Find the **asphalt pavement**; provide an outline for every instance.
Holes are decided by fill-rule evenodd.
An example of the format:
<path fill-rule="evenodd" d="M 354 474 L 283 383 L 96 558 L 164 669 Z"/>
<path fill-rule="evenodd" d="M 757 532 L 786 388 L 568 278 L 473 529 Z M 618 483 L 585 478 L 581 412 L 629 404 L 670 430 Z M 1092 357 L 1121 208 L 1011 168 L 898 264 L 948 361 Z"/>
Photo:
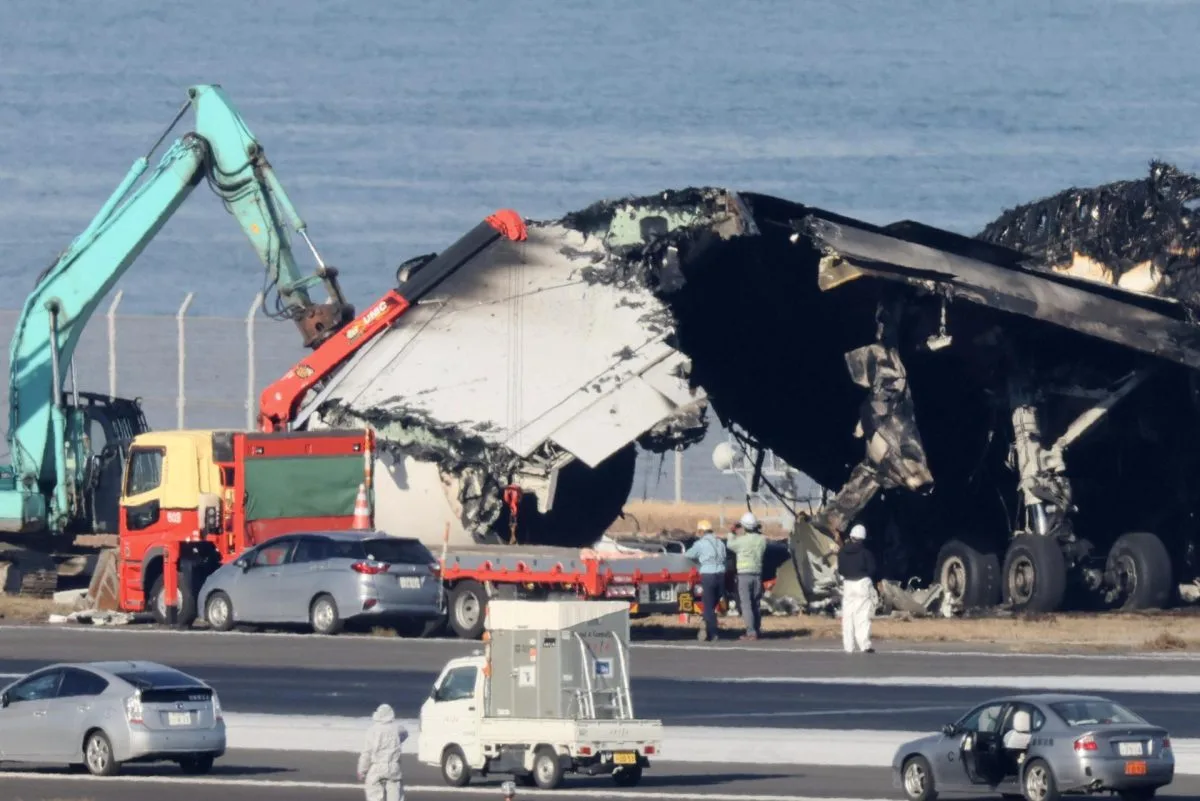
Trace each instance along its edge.
<path fill-rule="evenodd" d="M 883 686 L 860 683 L 825 683 L 842 677 L 858 679 L 902 676 L 1041 675 L 1055 676 L 1116 675 L 1195 675 L 1200 662 L 1184 660 L 982 655 L 918 652 L 908 649 L 856 655 L 764 644 L 749 645 L 638 647 L 634 650 L 633 692 L 638 716 L 660 719 L 667 725 L 902 730 L 934 730 L 976 703 L 1010 691 L 1003 687 Z M 113 659 L 153 659 L 190 671 L 216 688 L 227 711 L 273 714 L 367 716 L 381 700 L 391 703 L 402 717 L 414 717 L 445 660 L 480 647 L 479 643 L 422 640 L 73 629 L 0 628 L 0 673 L 21 674 L 50 662 Z M 1180 737 L 1200 737 L 1200 702 L 1195 695 L 1104 691 Z M 804 683 L 803 677 L 823 678 L 823 683 Z"/>

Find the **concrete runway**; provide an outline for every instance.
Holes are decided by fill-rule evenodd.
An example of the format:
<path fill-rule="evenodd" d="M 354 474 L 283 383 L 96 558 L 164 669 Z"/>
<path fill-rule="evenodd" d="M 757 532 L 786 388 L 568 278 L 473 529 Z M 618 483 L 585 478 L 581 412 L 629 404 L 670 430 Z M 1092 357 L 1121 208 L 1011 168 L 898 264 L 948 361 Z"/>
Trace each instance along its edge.
<path fill-rule="evenodd" d="M 902 676 L 1089 676 L 1178 676 L 1180 682 L 1196 681 L 1200 661 L 1185 659 L 992 655 L 923 652 L 911 649 L 855 655 L 763 643 L 748 645 L 643 645 L 634 647 L 634 694 L 639 715 L 663 720 L 666 725 L 933 730 L 955 718 L 973 704 L 1010 691 L 1002 687 L 884 686 L 856 682 Z M 0 632 L 0 673 L 20 674 L 50 662 L 110 659 L 150 659 L 178 666 L 214 685 L 228 711 L 297 715 L 368 715 L 378 702 L 388 700 L 402 717 L 414 717 L 444 661 L 480 647 L 479 643 L 398 639 L 162 632 L 130 630 L 4 628 Z M 1194 694 L 1122 691 L 1103 692 L 1169 729 L 1175 737 L 1200 737 L 1200 702 Z M 804 683 L 806 677 L 823 679 L 821 683 Z"/>
<path fill-rule="evenodd" d="M 200 780 L 182 776 L 173 765 L 128 766 L 118 778 L 99 780 L 85 776 L 73 778 L 57 767 L 38 770 L 34 779 L 28 769 L 9 768 L 0 772 L 5 798 L 11 801 L 61 800 L 122 801 L 129 799 L 156 799 L 167 793 L 193 801 L 309 800 L 362 798 L 362 789 L 354 784 L 352 755 L 290 754 L 277 752 L 234 751 L 219 760 L 212 774 Z M 808 765 L 753 767 L 726 764 L 692 765 L 661 763 L 648 770 L 638 788 L 618 789 L 609 778 L 568 776 L 552 797 L 564 801 L 605 798 L 620 799 L 656 799 L 684 801 L 695 798 L 770 801 L 822 799 L 885 799 L 902 797 L 898 790 L 892 790 L 890 773 L 887 769 L 839 768 Z M 500 776 L 474 780 L 467 788 L 456 790 L 445 786 L 437 769 L 416 764 L 414 759 L 406 757 L 407 801 L 460 795 L 499 799 Z M 1180 777 L 1159 795 L 1200 800 L 1200 777 Z M 519 788 L 517 797 L 539 795 L 538 791 Z"/>

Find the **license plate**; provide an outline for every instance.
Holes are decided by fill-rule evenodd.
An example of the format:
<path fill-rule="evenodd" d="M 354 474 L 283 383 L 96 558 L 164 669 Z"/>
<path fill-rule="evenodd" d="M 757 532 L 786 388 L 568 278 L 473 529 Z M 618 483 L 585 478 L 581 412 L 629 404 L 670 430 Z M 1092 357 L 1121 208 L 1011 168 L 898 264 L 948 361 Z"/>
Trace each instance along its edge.
<path fill-rule="evenodd" d="M 190 725 L 191 721 L 191 716 L 190 712 L 169 712 L 167 715 L 167 722 L 169 726 L 183 726 Z"/>
<path fill-rule="evenodd" d="M 1144 776 L 1147 772 L 1147 765 L 1145 761 L 1129 761 L 1125 763 L 1124 774 L 1130 776 Z"/>
<path fill-rule="evenodd" d="M 694 603 L 692 594 L 688 592 L 683 592 L 678 595 L 678 606 L 680 612 L 691 612 L 694 608 Z"/>
<path fill-rule="evenodd" d="M 676 590 L 672 587 L 666 587 L 664 588 L 656 589 L 654 592 L 655 600 L 658 602 L 671 602 L 676 600 Z"/>
<path fill-rule="evenodd" d="M 1120 742 L 1118 745 L 1119 755 L 1125 757 L 1141 756 L 1144 754 L 1142 742 Z"/>
<path fill-rule="evenodd" d="M 618 753 L 614 753 L 613 760 L 615 764 L 622 765 L 633 765 L 637 764 L 637 754 L 630 752 L 620 752 Z"/>
<path fill-rule="evenodd" d="M 421 585 L 421 577 L 402 576 L 398 578 L 399 587 L 402 589 L 420 589 Z"/>

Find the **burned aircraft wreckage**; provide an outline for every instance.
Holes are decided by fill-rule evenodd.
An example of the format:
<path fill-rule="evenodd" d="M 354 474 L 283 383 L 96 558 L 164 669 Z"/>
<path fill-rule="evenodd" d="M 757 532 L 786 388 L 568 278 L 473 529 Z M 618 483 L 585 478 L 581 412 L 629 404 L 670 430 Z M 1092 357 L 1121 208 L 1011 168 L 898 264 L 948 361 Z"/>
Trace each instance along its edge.
<path fill-rule="evenodd" d="M 1018 611 L 1050 611 L 1078 601 L 1109 608 L 1159 608 L 1197 574 L 1194 507 L 1200 499 L 1200 348 L 1196 179 L 1155 163 L 1148 179 L 1065 193 L 1007 212 L 973 239 L 906 220 L 881 227 L 771 196 L 698 188 L 598 204 L 555 221 L 530 223 L 528 242 L 497 241 L 441 285 L 438 298 L 419 305 L 326 388 L 313 425 L 370 424 L 387 444 L 389 467 L 376 489 L 379 523 L 440 536 L 448 524 L 453 540 L 588 545 L 617 517 L 631 489 L 636 445 L 661 452 L 699 442 L 712 415 L 835 492 L 813 515 L 802 515 L 792 539 L 794 567 L 809 605 L 829 588 L 827 558 L 852 519 L 869 524 L 888 578 L 933 581 L 962 609 L 1008 604 Z"/>

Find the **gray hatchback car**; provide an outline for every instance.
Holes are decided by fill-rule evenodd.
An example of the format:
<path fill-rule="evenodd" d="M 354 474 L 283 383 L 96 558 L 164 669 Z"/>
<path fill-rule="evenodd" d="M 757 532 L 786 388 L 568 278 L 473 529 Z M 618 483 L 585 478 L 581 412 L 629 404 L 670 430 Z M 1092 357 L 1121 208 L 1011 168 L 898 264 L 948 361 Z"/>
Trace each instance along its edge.
<path fill-rule="evenodd" d="M 226 732 L 218 696 L 207 683 L 172 668 L 150 661 L 54 664 L 33 672 L 0 690 L 0 762 L 63 763 L 103 777 L 115 774 L 125 762 L 175 761 L 188 774 L 206 774 L 226 749 Z"/>
<path fill-rule="evenodd" d="M 237 624 L 306 624 L 319 634 L 336 634 L 348 622 L 374 621 L 419 627 L 445 615 L 439 565 L 433 554 L 417 539 L 396 537 L 373 531 L 299 532 L 275 537 L 241 554 L 236 560 L 217 569 L 202 585 L 198 599 L 204 620 L 217 631 L 227 631 Z"/>
<path fill-rule="evenodd" d="M 998 698 L 979 705 L 940 732 L 903 744 L 892 759 L 893 783 L 911 801 L 933 801 L 939 791 L 980 793 L 986 791 L 1038 801 L 1057 801 L 1063 793 L 1116 792 L 1123 801 L 1150 801 L 1158 789 L 1173 782 L 1175 762 L 1168 732 L 1118 704 L 1098 696 L 1045 693 Z"/>

